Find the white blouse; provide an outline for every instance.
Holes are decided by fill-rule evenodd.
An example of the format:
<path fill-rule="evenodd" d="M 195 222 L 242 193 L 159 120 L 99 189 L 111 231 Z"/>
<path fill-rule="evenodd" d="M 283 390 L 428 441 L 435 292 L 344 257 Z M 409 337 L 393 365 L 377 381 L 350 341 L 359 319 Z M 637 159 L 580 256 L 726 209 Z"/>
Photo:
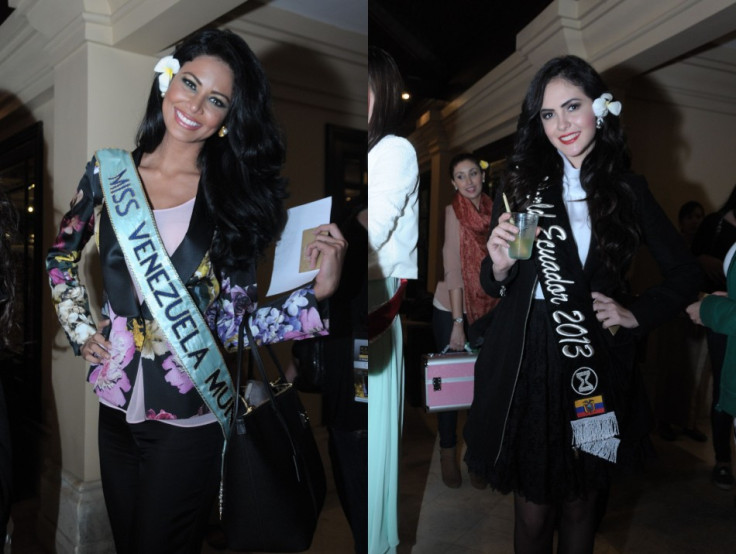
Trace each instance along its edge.
<path fill-rule="evenodd" d="M 586 193 L 582 187 L 580 180 L 580 169 L 574 167 L 564 155 L 560 153 L 564 163 L 563 188 L 563 199 L 567 211 L 574 240 L 575 240 L 581 265 L 585 264 L 590 245 L 592 230 L 586 198 Z M 535 299 L 544 299 L 541 283 L 538 282 L 535 291 Z"/>
<path fill-rule="evenodd" d="M 368 238 L 369 242 L 368 269 L 368 279 L 373 280 L 391 277 L 413 279 L 417 278 L 418 198 L 418 165 L 414 148 L 406 139 L 392 135 L 388 135 L 379 141 L 368 153 Z"/>

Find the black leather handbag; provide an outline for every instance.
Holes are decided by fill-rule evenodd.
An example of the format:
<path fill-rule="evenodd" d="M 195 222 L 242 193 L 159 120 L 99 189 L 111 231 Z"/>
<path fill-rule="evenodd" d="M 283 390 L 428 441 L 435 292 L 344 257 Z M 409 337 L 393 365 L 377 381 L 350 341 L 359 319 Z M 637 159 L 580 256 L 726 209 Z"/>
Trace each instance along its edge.
<path fill-rule="evenodd" d="M 270 384 L 255 341 L 245 318 L 239 330 L 238 367 L 236 382 L 237 397 L 236 416 L 225 458 L 222 523 L 228 549 L 240 551 L 283 552 L 300 552 L 310 548 L 326 493 L 325 472 L 306 412 L 294 387 L 286 381 L 281 367 L 272 351 L 268 350 L 280 373 L 280 379 Z M 260 375 L 258 379 L 249 379 L 242 391 L 240 386 L 242 367 L 244 328 L 247 332 L 252 359 L 250 369 L 255 365 Z"/>

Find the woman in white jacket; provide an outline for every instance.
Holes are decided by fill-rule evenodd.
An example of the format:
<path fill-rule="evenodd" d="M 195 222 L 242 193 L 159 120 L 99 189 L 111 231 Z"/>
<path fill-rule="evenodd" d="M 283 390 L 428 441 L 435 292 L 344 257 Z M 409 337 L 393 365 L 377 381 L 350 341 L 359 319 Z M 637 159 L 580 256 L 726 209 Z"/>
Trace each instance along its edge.
<path fill-rule="evenodd" d="M 416 262 L 418 169 L 415 150 L 407 140 L 394 135 L 401 122 L 402 111 L 401 98 L 402 80 L 394 60 L 385 51 L 372 47 L 369 51 L 369 80 L 368 187 L 369 205 L 368 226 L 369 248 L 368 263 L 369 291 L 369 311 L 378 306 L 389 308 L 384 327 L 370 344 L 369 363 L 369 392 L 368 547 L 371 554 L 394 552 L 399 541 L 397 524 L 399 447 L 403 414 L 404 368 L 401 325 L 397 313 L 400 302 L 402 280 L 417 278 Z"/>

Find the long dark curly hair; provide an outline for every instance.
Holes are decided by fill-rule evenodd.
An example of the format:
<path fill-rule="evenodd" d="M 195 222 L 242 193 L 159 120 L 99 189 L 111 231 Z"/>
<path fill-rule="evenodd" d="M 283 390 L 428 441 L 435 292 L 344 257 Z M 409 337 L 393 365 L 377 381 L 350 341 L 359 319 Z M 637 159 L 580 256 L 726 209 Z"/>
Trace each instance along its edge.
<path fill-rule="evenodd" d="M 287 217 L 283 202 L 287 195 L 285 179 L 280 175 L 284 160 L 285 148 L 281 134 L 272 112 L 270 85 L 260 62 L 244 40 L 229 30 L 204 29 L 186 38 L 176 49 L 173 55 L 182 65 L 196 57 L 205 55 L 219 58 L 231 68 L 234 77 L 231 103 L 225 122 L 229 133 L 223 138 L 215 135 L 206 140 L 198 159 L 206 202 L 216 228 L 211 249 L 212 261 L 219 267 L 236 267 L 254 263 L 272 241 L 279 237 L 285 225 Z M 161 97 L 157 79 L 153 81 L 145 115 L 139 127 L 136 139 L 137 145 L 145 153 L 153 152 L 163 139 L 165 131 Z"/>
<path fill-rule="evenodd" d="M 606 266 L 622 279 L 640 243 L 641 234 L 635 218 L 633 191 L 623 178 L 630 172 L 630 159 L 623 130 L 618 117 L 609 114 L 596 132 L 594 146 L 582 163 L 580 176 L 582 186 L 587 194 L 587 201 L 592 228 L 602 259 Z M 592 100 L 609 90 L 598 73 L 586 62 L 578 57 L 569 55 L 550 60 L 537 72 L 527 91 L 518 121 L 513 154 L 509 158 L 503 181 L 503 187 L 514 210 L 525 208 L 541 183 L 547 178 L 551 184 L 561 183 L 564 170 L 563 160 L 545 134 L 540 114 L 546 86 L 552 79 L 561 78 L 578 87 Z"/>
<path fill-rule="evenodd" d="M 13 310 L 16 296 L 15 279 L 15 264 L 13 260 L 11 248 L 13 242 L 16 237 L 18 228 L 18 215 L 13 205 L 4 193 L 0 191 L 0 328 L 4 330 L 0 335 L 0 348 L 6 347 L 8 343 L 9 330 L 13 324 Z"/>

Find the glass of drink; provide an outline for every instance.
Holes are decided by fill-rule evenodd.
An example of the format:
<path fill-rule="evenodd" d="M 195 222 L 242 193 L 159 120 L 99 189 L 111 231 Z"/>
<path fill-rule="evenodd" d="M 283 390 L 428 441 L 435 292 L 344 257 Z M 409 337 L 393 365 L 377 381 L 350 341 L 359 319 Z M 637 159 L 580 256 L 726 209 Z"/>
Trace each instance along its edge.
<path fill-rule="evenodd" d="M 532 249 L 538 223 L 538 214 L 527 213 L 523 212 L 512 212 L 509 222 L 519 228 L 519 232 L 515 239 L 509 243 L 509 247 L 508 254 L 510 258 L 515 259 L 526 260 L 531 257 Z"/>

